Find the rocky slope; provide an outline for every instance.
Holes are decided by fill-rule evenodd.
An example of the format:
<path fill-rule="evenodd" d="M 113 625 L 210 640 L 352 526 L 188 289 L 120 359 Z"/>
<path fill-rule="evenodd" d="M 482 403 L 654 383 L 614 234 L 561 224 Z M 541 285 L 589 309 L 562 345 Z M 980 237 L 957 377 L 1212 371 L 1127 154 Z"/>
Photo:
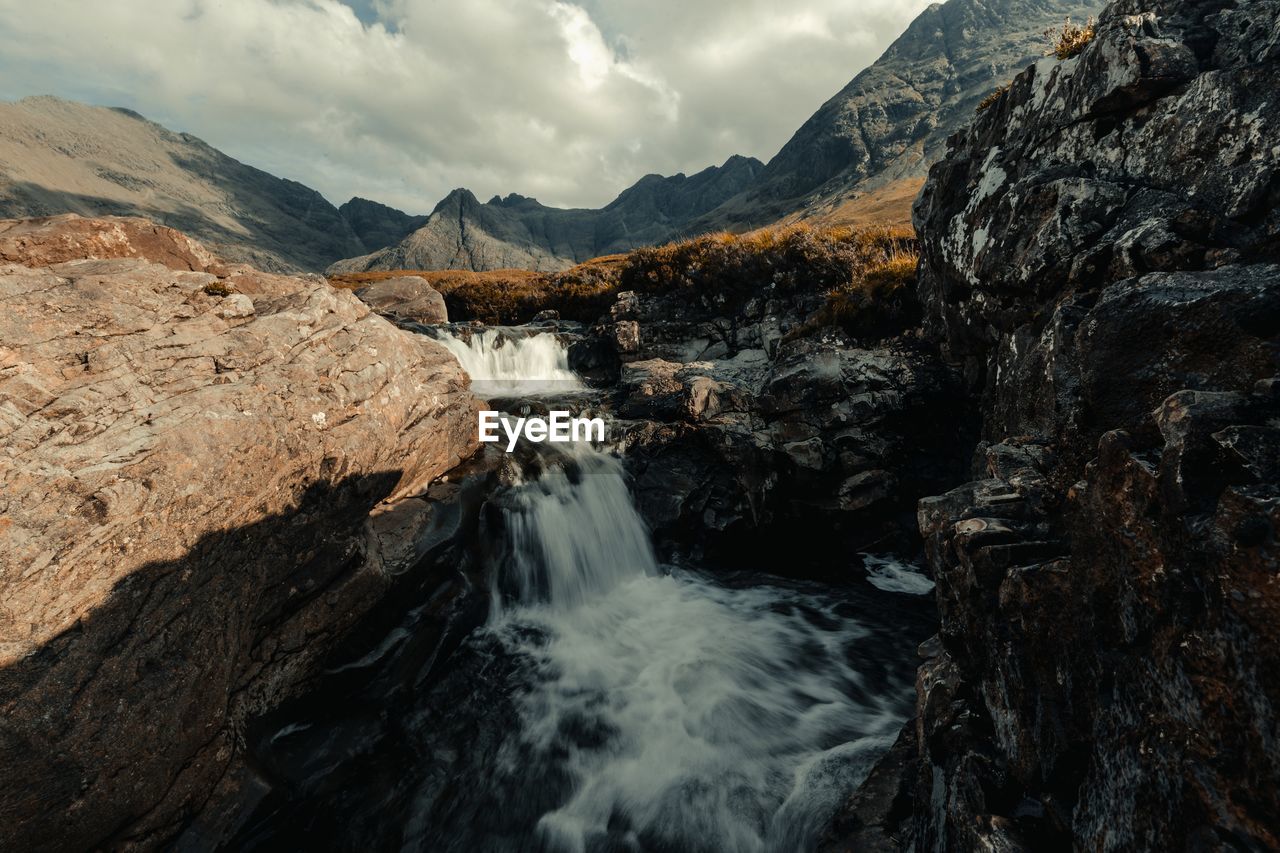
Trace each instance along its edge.
<path fill-rule="evenodd" d="M 410 215 L 375 201 L 355 197 L 340 206 L 338 211 L 367 250 L 371 251 L 395 245 L 427 222 L 428 217 L 424 215 Z"/>
<path fill-rule="evenodd" d="M 1070 16 L 1082 22 L 1102 6 L 1095 0 L 950 0 L 927 8 L 874 64 L 864 70 L 813 115 L 767 165 L 751 188 L 695 224 L 701 229 L 757 227 L 791 216 L 839 221 L 853 214 L 848 208 L 863 197 L 892 193 L 895 186 L 912 186 L 944 152 L 946 138 L 972 121 L 974 107 L 981 99 L 1047 50 L 1044 32 Z"/>
<path fill-rule="evenodd" d="M 0 222 L 0 603 L 0 763 L 22 771 L 0 774 L 0 849 L 155 848 L 221 791 L 237 789 L 239 743 L 246 722 L 304 688 L 330 650 L 385 593 L 431 515 L 426 506 L 409 498 L 370 516 L 378 501 L 414 494 L 473 450 L 476 403 L 454 358 L 433 342 L 401 332 L 319 277 L 288 278 L 220 262 L 200 244 L 172 230 L 134 219 L 67 219 L 30 223 Z"/>
<path fill-rule="evenodd" d="M 867 836 L 914 837 L 915 850 L 1262 850 L 1280 847 L 1280 731 L 1274 711 L 1280 701 L 1280 548 L 1280 169 L 1280 124 L 1273 100 L 1280 87 L 1280 3 L 1209 0 L 1119 0 L 1106 9 L 1093 42 L 1075 59 L 1043 59 L 1017 77 L 1010 91 L 953 141 L 915 206 L 924 246 L 920 290 L 930 333 L 966 375 L 982 415 L 984 439 L 975 456 L 974 481 L 920 503 L 919 518 L 936 582 L 942 629 L 918 675 L 917 761 L 885 766 L 875 785 L 900 802 L 893 811 L 908 824 L 876 828 L 862 802 L 852 802 L 834 849 L 855 849 Z"/>
<path fill-rule="evenodd" d="M 759 296 L 739 306 L 719 293 L 684 290 L 662 295 L 623 293 L 603 328 L 621 363 L 613 409 L 625 422 L 626 463 L 633 476 L 637 505 L 661 545 L 732 564 L 769 553 L 784 567 L 794 541 L 810 541 L 809 555 L 828 554 L 844 572 L 849 553 L 907 543 L 914 532 L 914 497 L 955 481 L 961 470 L 955 463 L 967 434 L 963 417 L 939 419 L 930 414 L 960 397 L 959 377 L 911 337 L 856 341 L 832 328 L 814 335 L 796 335 L 821 298 L 782 294 Z"/>
<path fill-rule="evenodd" d="M 762 164 L 751 158 L 733 157 L 720 167 L 711 167 L 692 176 L 646 176 L 601 210 L 549 208 L 532 199 L 513 194 L 483 204 L 467 189 L 456 190 L 439 203 L 424 225 L 397 244 L 378 252 L 333 264 L 330 273 L 404 269 L 466 269 L 478 271 L 511 268 L 545 271 L 563 269 L 583 260 L 665 241 L 684 232 L 690 221 L 714 208 L 752 183 Z"/>
<path fill-rule="evenodd" d="M 35 217 L 69 213 L 85 215 L 137 215 L 182 230 L 205 242 L 221 256 L 278 272 L 295 269 L 318 271 L 334 261 L 386 245 L 363 242 L 340 212 L 316 191 L 236 161 L 189 134 L 174 133 L 127 110 L 94 107 L 50 97 L 32 97 L 13 103 L 0 103 L 0 217 Z"/>

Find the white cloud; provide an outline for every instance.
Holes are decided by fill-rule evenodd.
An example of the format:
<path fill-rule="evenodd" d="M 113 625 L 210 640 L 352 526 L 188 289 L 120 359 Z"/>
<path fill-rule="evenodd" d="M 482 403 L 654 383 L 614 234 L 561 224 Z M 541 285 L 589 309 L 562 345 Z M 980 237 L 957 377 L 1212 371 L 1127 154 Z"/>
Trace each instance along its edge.
<path fill-rule="evenodd" d="M 337 204 L 356 193 L 422 213 L 454 186 L 468 186 L 481 196 L 515 191 L 561 205 L 601 205 L 647 172 L 695 171 L 737 152 L 767 159 L 817 106 L 878 55 L 926 4 L 925 0 L 792 0 L 578 0 L 361 0 L 363 24 L 351 7 L 335 0 L 126 0 L 92 4 L 74 0 L 0 0 L 0 97 L 50 93 L 97 103 L 127 106 L 175 129 L 193 133 L 241 160 L 314 186 Z"/>

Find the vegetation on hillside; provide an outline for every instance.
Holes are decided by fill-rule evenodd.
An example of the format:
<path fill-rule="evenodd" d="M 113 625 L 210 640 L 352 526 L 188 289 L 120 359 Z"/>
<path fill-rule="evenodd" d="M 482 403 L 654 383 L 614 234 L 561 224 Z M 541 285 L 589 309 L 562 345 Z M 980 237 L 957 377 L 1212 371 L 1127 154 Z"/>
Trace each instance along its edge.
<path fill-rule="evenodd" d="M 766 294 L 815 296 L 823 305 L 799 333 L 835 324 L 858 336 L 884 336 L 906 326 L 914 316 L 913 284 L 918 250 L 914 234 L 906 228 L 817 228 L 804 223 L 740 235 L 719 233 L 593 260 L 562 272 L 538 273 L 526 270 L 470 271 L 395 271 L 336 275 L 329 280 L 337 286 L 355 289 L 377 280 L 408 275 L 422 277 L 443 294 L 452 320 L 479 320 L 488 324 L 515 324 L 527 322 L 543 310 L 556 310 L 562 318 L 592 323 L 607 312 L 617 293 L 625 291 L 659 294 L 684 290 L 692 296 L 710 296 L 729 314 L 751 299 Z"/>
<path fill-rule="evenodd" d="M 1049 54 L 1056 56 L 1060 60 L 1066 60 L 1078 55 L 1095 36 L 1095 19 L 1091 16 L 1083 26 L 1075 25 L 1068 16 L 1061 29 L 1050 29 L 1045 32 L 1045 36 L 1050 40 L 1051 46 Z"/>

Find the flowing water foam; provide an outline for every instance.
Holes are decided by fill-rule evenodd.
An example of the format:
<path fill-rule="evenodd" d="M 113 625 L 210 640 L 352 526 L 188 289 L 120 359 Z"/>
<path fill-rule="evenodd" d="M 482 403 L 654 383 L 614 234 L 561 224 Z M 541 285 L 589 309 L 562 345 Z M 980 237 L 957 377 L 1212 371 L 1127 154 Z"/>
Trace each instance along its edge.
<path fill-rule="evenodd" d="M 516 337 L 501 329 L 486 329 L 472 333 L 466 340 L 450 333 L 443 333 L 435 339 L 448 349 L 471 377 L 473 390 L 481 396 L 503 397 L 577 391 L 585 387 L 577 375 L 569 369 L 567 348 L 555 335 L 546 333 Z"/>
<path fill-rule="evenodd" d="M 616 844 L 635 849 L 723 850 L 797 850 L 811 845 L 822 822 L 865 775 L 900 727 L 910 683 L 898 683 L 887 695 L 869 688 L 856 666 L 858 644 L 867 632 L 830 597 L 763 583 L 730 589 L 697 572 L 661 571 L 630 495 L 619 459 L 598 450 L 578 446 L 548 466 L 541 476 L 519 485 L 506 510 L 512 553 L 495 585 L 495 616 L 488 627 L 513 654 L 528 658 L 532 676 L 520 695 L 521 749 L 512 751 L 507 773 L 520 774 L 530 761 L 553 763 L 573 781 L 560 806 L 543 813 L 536 826 L 540 843 L 553 850 L 578 851 Z"/>

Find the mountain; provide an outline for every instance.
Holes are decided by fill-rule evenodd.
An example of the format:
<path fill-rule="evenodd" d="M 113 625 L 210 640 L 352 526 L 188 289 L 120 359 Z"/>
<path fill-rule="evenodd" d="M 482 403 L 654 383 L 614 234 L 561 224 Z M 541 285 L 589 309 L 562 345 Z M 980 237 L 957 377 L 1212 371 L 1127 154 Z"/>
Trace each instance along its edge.
<path fill-rule="evenodd" d="M 840 222 L 880 199 L 914 195 L 931 165 L 945 152 L 947 138 L 970 123 L 979 101 L 1047 51 L 1046 30 L 1060 26 L 1067 16 L 1082 23 L 1103 4 L 1086 0 L 950 0 L 928 7 L 884 53 L 808 119 L 764 169 L 756 183 L 693 226 L 702 230 L 757 227 L 790 217 Z"/>
<path fill-rule="evenodd" d="M 685 232 L 693 220 L 704 215 L 752 185 L 764 165 L 758 160 L 734 155 L 720 167 L 710 167 L 691 176 L 647 175 L 602 209 L 565 209 L 548 207 L 530 198 L 514 194 L 481 203 L 468 189 L 456 189 L 437 205 L 425 223 L 397 245 L 332 265 L 330 272 L 354 272 L 395 269 L 460 269 L 487 270 L 505 268 L 557 270 L 588 259 L 670 239 Z"/>
<path fill-rule="evenodd" d="M 380 244 L 366 244 L 336 208 L 315 190 L 238 162 L 191 135 L 173 132 L 128 110 L 90 106 L 47 96 L 0 104 L 0 218 L 42 216 L 71 212 L 86 215 L 139 215 L 192 234 L 228 260 L 249 262 L 269 270 L 319 270 L 338 259 L 364 253 Z"/>
<path fill-rule="evenodd" d="M 826 224 L 909 224 L 911 205 L 930 165 L 943 155 L 948 137 L 970 123 L 979 101 L 1047 51 L 1045 31 L 1061 25 L 1065 18 L 1085 21 L 1102 4 L 1088 0 L 952 0 L 926 8 L 881 57 L 823 105 L 767 165 L 741 156 L 690 177 L 648 175 L 602 210 L 552 209 L 520 196 L 497 197 L 483 205 L 467 190 L 456 190 L 439 204 L 423 226 L 395 246 L 333 265 L 334 272 L 420 268 L 482 270 L 513 267 L 552 271 L 600 255 L 714 230 L 742 230 L 800 220 Z"/>
<path fill-rule="evenodd" d="M 368 251 L 396 244 L 426 223 L 429 216 L 421 215 L 411 215 L 381 203 L 358 197 L 354 197 L 337 209 Z"/>

